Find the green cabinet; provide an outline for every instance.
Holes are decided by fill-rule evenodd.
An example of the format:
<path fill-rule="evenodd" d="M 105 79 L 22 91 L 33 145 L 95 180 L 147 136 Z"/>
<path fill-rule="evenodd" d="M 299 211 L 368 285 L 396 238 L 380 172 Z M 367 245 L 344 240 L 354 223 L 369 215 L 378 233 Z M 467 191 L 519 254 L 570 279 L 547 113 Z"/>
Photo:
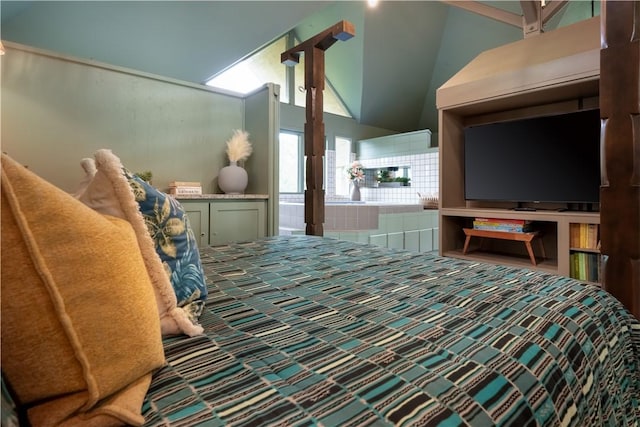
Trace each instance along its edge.
<path fill-rule="evenodd" d="M 191 226 L 200 246 L 226 244 L 224 243 L 254 240 L 267 235 L 267 229 L 266 200 L 243 200 L 235 199 L 205 200 L 197 200 L 181 199 L 180 201 L 188 216 Z"/>
<path fill-rule="evenodd" d="M 266 205 L 265 201 L 232 201 L 222 200 L 210 203 L 209 238 L 209 244 L 216 245 L 231 242 L 247 241 L 266 236 L 266 228 L 267 224 L 265 215 Z"/>
<path fill-rule="evenodd" d="M 209 202 L 202 202 L 186 201 L 182 200 L 181 203 L 189 219 L 189 222 L 200 247 L 205 246 L 209 244 Z"/>

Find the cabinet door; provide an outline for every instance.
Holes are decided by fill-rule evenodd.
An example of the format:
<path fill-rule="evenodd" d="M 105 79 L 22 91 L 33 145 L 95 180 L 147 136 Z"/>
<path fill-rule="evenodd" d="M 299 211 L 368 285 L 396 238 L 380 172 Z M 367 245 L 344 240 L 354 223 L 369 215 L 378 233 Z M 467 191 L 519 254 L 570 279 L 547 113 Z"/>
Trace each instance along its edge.
<path fill-rule="evenodd" d="M 209 244 L 209 202 L 198 202 L 186 201 L 182 200 L 181 203 L 187 215 L 196 239 L 200 248 Z"/>
<path fill-rule="evenodd" d="M 216 201 L 210 203 L 209 242 L 213 245 L 223 244 L 231 242 L 249 241 L 266 236 L 266 202 L 262 201 Z"/>

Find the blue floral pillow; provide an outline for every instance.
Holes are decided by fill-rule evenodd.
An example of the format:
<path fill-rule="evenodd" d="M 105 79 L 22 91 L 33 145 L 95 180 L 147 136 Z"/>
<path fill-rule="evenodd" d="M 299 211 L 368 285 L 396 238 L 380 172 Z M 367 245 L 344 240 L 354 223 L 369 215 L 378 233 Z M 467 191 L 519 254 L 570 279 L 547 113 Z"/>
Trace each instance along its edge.
<path fill-rule="evenodd" d="M 185 309 L 196 320 L 202 312 L 207 295 L 207 290 L 205 277 L 202 267 L 196 239 L 189 222 L 188 217 L 179 201 L 157 189 L 147 182 L 125 170 L 125 175 L 128 180 L 150 234 L 155 243 L 156 250 L 169 276 L 177 298 L 177 306 Z"/>

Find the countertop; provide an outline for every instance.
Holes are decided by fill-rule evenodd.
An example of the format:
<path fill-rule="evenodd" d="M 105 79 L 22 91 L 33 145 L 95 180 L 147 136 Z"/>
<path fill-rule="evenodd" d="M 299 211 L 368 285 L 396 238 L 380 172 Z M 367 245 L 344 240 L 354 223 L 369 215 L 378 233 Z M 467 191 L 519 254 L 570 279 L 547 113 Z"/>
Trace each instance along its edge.
<path fill-rule="evenodd" d="M 266 200 L 270 197 L 266 194 L 201 194 L 199 195 L 179 195 L 173 196 L 179 200 L 232 200 L 261 199 Z"/>

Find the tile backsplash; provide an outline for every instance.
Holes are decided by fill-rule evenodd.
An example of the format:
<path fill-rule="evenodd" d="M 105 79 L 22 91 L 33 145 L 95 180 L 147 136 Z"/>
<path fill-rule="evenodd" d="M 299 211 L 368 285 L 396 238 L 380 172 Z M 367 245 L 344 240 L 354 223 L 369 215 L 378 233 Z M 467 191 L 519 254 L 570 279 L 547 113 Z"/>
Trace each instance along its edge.
<path fill-rule="evenodd" d="M 411 178 L 410 186 L 404 187 L 391 187 L 387 188 L 365 187 L 361 188 L 361 192 L 362 198 L 366 201 L 373 201 L 407 203 L 419 203 L 418 192 L 423 195 L 437 195 L 439 188 L 439 157 L 438 148 L 429 149 L 428 153 L 399 156 L 384 157 L 373 159 L 361 160 L 364 167 L 368 169 L 374 169 L 392 166 L 409 166 Z"/>
<path fill-rule="evenodd" d="M 386 202 L 411 203 L 419 203 L 418 193 L 428 196 L 435 195 L 439 192 L 439 159 L 438 148 L 431 148 L 431 130 L 423 130 L 358 141 L 357 149 L 357 157 L 366 169 L 374 169 L 397 166 L 410 168 L 411 185 L 406 187 L 396 187 L 374 188 L 375 177 L 368 178 L 365 187 L 360 190 L 364 200 Z"/>

